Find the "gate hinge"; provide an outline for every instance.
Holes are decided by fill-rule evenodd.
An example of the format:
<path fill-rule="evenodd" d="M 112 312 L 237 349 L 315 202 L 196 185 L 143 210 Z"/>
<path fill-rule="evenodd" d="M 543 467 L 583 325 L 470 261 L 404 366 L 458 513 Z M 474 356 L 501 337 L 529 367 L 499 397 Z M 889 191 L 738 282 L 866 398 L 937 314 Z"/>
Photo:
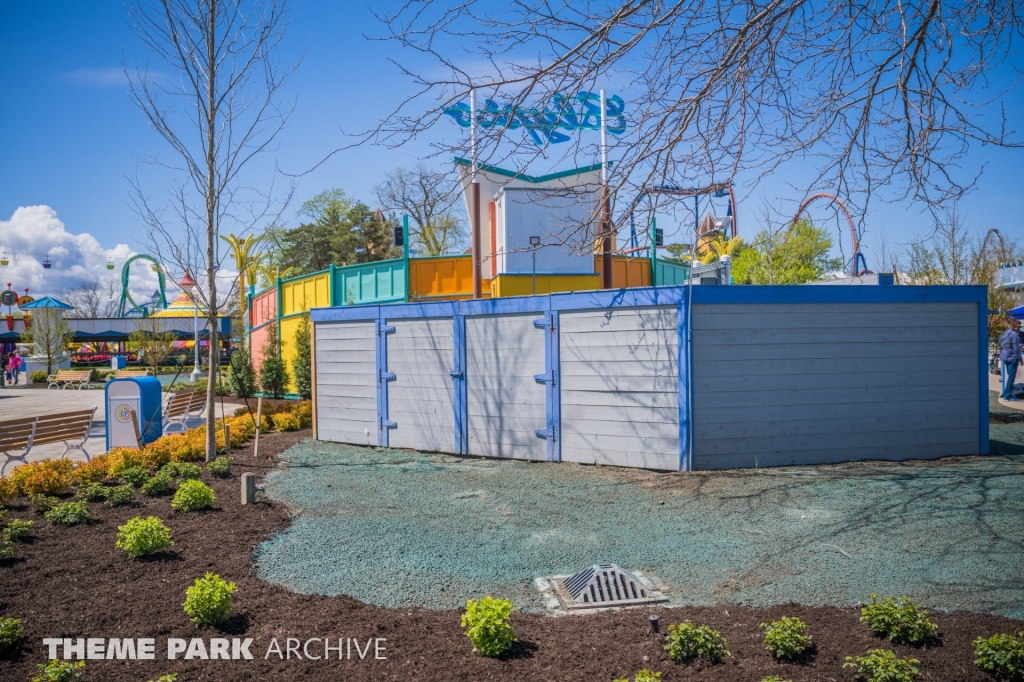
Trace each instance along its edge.
<path fill-rule="evenodd" d="M 388 372 L 382 371 L 380 377 L 382 381 L 392 381 L 397 379 L 396 374 Z"/>

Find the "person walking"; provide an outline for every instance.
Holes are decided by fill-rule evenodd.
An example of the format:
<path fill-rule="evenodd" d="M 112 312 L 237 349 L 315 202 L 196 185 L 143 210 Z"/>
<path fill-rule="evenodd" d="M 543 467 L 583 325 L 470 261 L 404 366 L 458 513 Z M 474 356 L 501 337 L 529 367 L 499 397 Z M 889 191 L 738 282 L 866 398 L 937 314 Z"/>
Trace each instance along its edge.
<path fill-rule="evenodd" d="M 19 377 L 25 362 L 18 351 L 16 351 L 12 354 L 11 359 L 12 368 L 11 370 L 14 384 L 17 385 L 20 383 Z"/>
<path fill-rule="evenodd" d="M 1021 320 L 1014 318 L 1008 318 L 1007 323 L 1008 329 L 999 336 L 1000 358 L 1003 363 L 1004 373 L 1001 399 L 1006 401 L 1015 402 L 1019 401 L 1012 392 L 1021 358 L 1022 351 L 1021 346 Z"/>

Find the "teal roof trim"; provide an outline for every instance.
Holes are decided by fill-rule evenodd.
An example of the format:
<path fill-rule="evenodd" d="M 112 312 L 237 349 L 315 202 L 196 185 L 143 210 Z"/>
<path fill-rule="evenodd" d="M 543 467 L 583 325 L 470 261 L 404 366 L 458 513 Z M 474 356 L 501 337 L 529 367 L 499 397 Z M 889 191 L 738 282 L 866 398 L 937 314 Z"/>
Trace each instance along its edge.
<path fill-rule="evenodd" d="M 538 176 L 533 176 L 504 169 L 486 163 L 478 162 L 478 169 L 502 176 L 537 184 L 600 170 L 603 165 L 599 163 L 584 167 Z M 461 157 L 455 157 L 454 161 L 457 165 L 472 166 L 472 161 Z M 613 166 L 610 161 L 608 167 Z"/>

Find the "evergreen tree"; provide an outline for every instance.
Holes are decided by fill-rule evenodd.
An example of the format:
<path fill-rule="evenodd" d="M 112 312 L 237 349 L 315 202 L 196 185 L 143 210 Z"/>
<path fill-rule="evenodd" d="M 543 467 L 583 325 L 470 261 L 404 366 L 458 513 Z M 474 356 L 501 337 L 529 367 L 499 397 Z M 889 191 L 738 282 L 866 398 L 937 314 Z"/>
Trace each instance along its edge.
<path fill-rule="evenodd" d="M 262 393 L 267 397 L 280 398 L 290 381 L 288 371 L 278 352 L 278 335 L 277 322 L 268 326 L 267 337 L 262 350 L 261 365 L 259 369 L 259 383 Z"/>
<path fill-rule="evenodd" d="M 244 337 L 231 358 L 228 375 L 228 379 L 233 395 L 242 398 L 252 398 L 256 389 L 256 378 L 248 346 Z"/>
<path fill-rule="evenodd" d="M 312 357 L 310 323 L 308 316 L 303 316 L 296 332 L 294 341 L 296 350 L 296 357 L 293 363 L 293 373 L 298 394 L 303 399 L 309 399 L 312 395 Z"/>

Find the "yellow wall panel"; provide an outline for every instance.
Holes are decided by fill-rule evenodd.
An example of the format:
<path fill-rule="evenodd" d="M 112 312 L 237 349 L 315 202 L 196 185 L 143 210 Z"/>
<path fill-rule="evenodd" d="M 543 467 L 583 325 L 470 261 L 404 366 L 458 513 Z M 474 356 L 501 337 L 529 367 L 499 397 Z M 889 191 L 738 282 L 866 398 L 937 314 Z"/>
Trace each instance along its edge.
<path fill-rule="evenodd" d="M 625 256 L 613 255 L 612 260 L 612 270 L 613 288 L 626 288 L 650 286 L 650 260 L 645 258 L 630 258 Z M 594 260 L 595 270 L 599 275 L 603 275 L 603 256 L 597 255 Z"/>
<path fill-rule="evenodd" d="M 296 356 L 295 341 L 296 332 L 301 322 L 306 317 L 300 315 L 280 320 L 280 332 L 281 357 L 288 371 L 290 379 L 286 392 L 293 393 L 297 391 L 294 379 L 294 368 L 293 364 Z"/>
<path fill-rule="evenodd" d="M 296 279 L 282 282 L 283 315 L 288 315 L 315 307 L 330 307 L 330 281 L 329 272 L 323 272 Z"/>
<path fill-rule="evenodd" d="M 594 290 L 599 288 L 600 280 L 599 276 L 594 274 L 573 275 L 545 274 L 537 274 L 536 279 L 536 294 L 545 294 L 563 292 Z M 534 279 L 532 274 L 500 274 L 491 281 L 491 297 L 526 296 L 534 293 Z"/>

